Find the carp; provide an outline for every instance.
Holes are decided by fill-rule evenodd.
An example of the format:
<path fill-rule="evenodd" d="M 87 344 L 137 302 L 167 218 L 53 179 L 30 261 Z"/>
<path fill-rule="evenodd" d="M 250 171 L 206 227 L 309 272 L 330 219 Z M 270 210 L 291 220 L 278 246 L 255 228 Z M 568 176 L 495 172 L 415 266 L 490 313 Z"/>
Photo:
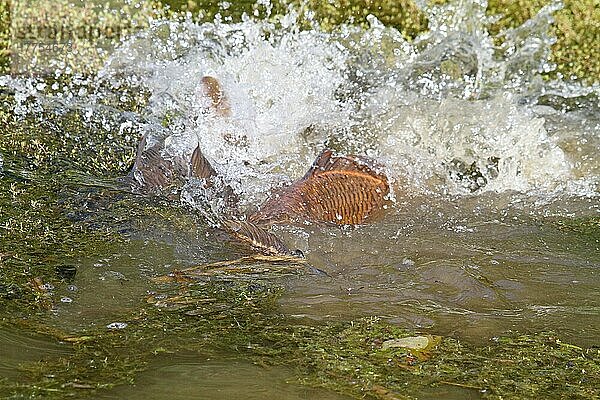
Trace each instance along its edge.
<path fill-rule="evenodd" d="M 313 223 L 317 224 L 356 225 L 370 222 L 382 214 L 389 204 L 390 185 L 381 165 L 368 158 L 351 155 L 335 155 L 331 149 L 324 149 L 304 176 L 291 184 L 274 192 L 257 210 L 246 218 L 224 219 L 220 224 L 232 237 L 267 255 L 298 255 L 297 251 L 292 251 L 275 235 L 267 230 L 274 224 L 300 224 Z M 164 139 L 147 148 L 147 139 L 145 135 L 139 144 L 132 174 L 139 187 L 146 191 L 153 192 L 181 184 L 187 178 L 203 179 L 206 186 L 210 186 L 217 173 L 205 157 L 198 144 L 188 160 L 181 156 L 169 159 L 163 155 Z M 210 101 L 209 110 L 219 117 L 227 118 L 232 114 L 229 101 L 217 79 L 206 75 L 202 80 L 202 93 Z M 224 190 L 230 192 L 229 197 L 234 195 L 227 186 Z"/>

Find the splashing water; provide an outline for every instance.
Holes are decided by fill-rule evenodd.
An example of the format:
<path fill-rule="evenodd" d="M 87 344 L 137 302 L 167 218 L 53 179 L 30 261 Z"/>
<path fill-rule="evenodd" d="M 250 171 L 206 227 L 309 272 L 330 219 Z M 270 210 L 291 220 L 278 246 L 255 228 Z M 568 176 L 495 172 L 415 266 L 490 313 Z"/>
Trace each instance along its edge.
<path fill-rule="evenodd" d="M 129 118 L 118 133 L 135 124 L 141 132 L 149 132 L 149 143 L 164 137 L 166 157 L 188 156 L 198 144 L 217 171 L 239 196 L 243 208 L 261 203 L 272 188 L 300 177 L 323 146 L 377 158 L 387 166 L 389 175 L 409 192 L 458 195 L 487 192 L 522 192 L 537 196 L 568 195 L 598 196 L 599 161 L 593 154 L 598 147 L 598 121 L 591 118 L 578 118 L 581 127 L 573 131 L 574 113 L 539 104 L 540 97 L 551 95 L 566 103 L 572 98 L 592 97 L 592 112 L 598 109 L 598 87 L 580 87 L 559 82 L 544 82 L 539 74 L 553 69 L 548 60 L 554 39 L 549 33 L 552 13 L 562 6 L 555 1 L 522 26 L 502 33 L 504 44 L 496 47 L 487 27 L 495 20 L 485 15 L 487 3 L 481 0 L 427 8 L 431 29 L 409 44 L 395 28 L 386 27 L 369 15 L 370 28 L 363 30 L 353 26 L 342 26 L 333 33 L 323 32 L 313 20 L 311 30 L 301 30 L 296 11 L 292 10 L 277 22 L 244 17 L 241 23 L 195 23 L 189 20 L 154 22 L 150 28 L 126 40 L 113 54 L 95 78 L 76 77 L 68 88 L 37 81 L 5 80 L 3 86 L 14 86 L 18 103 L 15 112 L 24 114 L 37 111 L 41 103 L 27 101 L 41 93 L 74 108 L 84 103 L 91 114 L 95 112 L 94 104 L 106 103 L 111 96 L 125 102 L 144 92 L 147 102 L 139 118 Z M 200 79 L 207 74 L 220 80 L 232 106 L 232 118 L 218 118 L 204 112 L 207 100 L 202 97 Z M 182 197 L 192 202 L 197 195 L 189 192 Z"/>
<path fill-rule="evenodd" d="M 74 217 L 103 228 L 107 225 L 132 239 L 130 247 L 115 254 L 100 273 L 94 255 L 81 266 L 75 294 L 71 289 L 56 293 L 74 301 L 59 303 L 61 316 L 77 327 L 82 317 L 72 310 L 103 310 L 86 318 L 110 329 L 126 328 L 111 311 L 124 303 L 136 304 L 148 288 L 147 277 L 202 262 L 235 258 L 244 253 L 205 225 L 217 226 L 224 215 L 253 212 L 276 189 L 302 176 L 323 148 L 375 158 L 393 183 L 394 205 L 381 221 L 360 227 L 276 226 L 271 230 L 291 248 L 303 251 L 309 263 L 328 275 L 299 278 L 279 301 L 283 314 L 317 319 L 380 316 L 399 325 L 473 337 L 493 336 L 506 329 L 559 330 L 596 345 L 598 334 L 598 245 L 595 227 L 579 224 L 579 217 L 598 216 L 600 188 L 600 87 L 541 77 L 550 69 L 552 13 L 562 6 L 554 1 L 521 26 L 501 33 L 503 45 L 488 30 L 494 19 L 485 15 L 486 1 L 465 1 L 425 8 L 431 28 L 410 42 L 370 15 L 368 29 L 343 24 L 330 33 L 291 8 L 286 16 L 256 19 L 245 16 L 240 23 L 213 22 L 199 24 L 189 19 L 161 20 L 121 42 L 95 76 L 82 75 L 64 66 L 41 78 L 0 77 L 0 94 L 14 92 L 14 115 L 40 122 L 50 115 L 79 115 L 76 123 L 105 134 L 94 140 L 75 131 L 58 129 L 67 143 L 84 142 L 94 151 L 99 139 L 134 145 L 146 134 L 149 145 L 164 139 L 164 158 L 189 157 L 198 145 L 219 175 L 219 183 L 208 188 L 194 178 L 187 182 L 177 199 L 206 217 L 207 224 L 186 208 L 155 223 L 132 212 L 134 223 L 109 207 L 121 195 L 81 192 L 63 195 L 71 199 Z M 203 94 L 201 79 L 209 74 L 219 80 L 231 106 L 231 117 L 220 117 L 206 111 L 210 101 Z M 84 171 L 73 174 L 78 187 L 115 188 L 114 180 L 86 177 Z M 232 210 L 219 188 L 229 185 L 239 200 L 239 210 Z M 11 153 L 0 154 L 0 177 L 13 174 Z M 141 208 L 155 199 L 140 198 L 129 193 Z M 128 285 L 110 277 L 118 271 L 128 278 Z M 119 157 L 119 170 L 124 174 L 132 167 Z"/>

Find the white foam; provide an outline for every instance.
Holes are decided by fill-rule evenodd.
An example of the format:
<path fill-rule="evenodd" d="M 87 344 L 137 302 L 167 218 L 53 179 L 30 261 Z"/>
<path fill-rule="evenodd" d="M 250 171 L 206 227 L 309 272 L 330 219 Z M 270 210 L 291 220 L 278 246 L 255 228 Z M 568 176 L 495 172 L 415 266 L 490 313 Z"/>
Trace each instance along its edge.
<path fill-rule="evenodd" d="M 365 30 L 344 25 L 331 34 L 320 30 L 315 22 L 311 30 L 301 30 L 293 9 L 278 23 L 246 17 L 239 23 L 176 21 L 160 21 L 122 43 L 89 86 L 106 81 L 118 93 L 144 91 L 150 95 L 143 116 L 148 122 L 145 131 L 162 138 L 167 131 L 166 156 L 189 156 L 197 144 L 223 179 L 239 196 L 243 207 L 261 203 L 272 188 L 302 176 L 318 153 L 327 145 L 335 145 L 337 150 L 372 156 L 385 164 L 387 173 L 397 182 L 408 182 L 415 190 L 443 195 L 475 195 L 486 192 L 521 192 L 543 197 L 557 194 L 598 196 L 600 163 L 597 152 L 600 123 L 589 115 L 598 114 L 599 104 L 592 104 L 588 114 L 562 113 L 550 107 L 536 105 L 536 98 L 549 93 L 563 100 L 576 96 L 598 96 L 598 88 L 575 86 L 562 82 L 543 83 L 540 74 L 552 68 L 548 60 L 554 39 L 550 33 L 553 12 L 562 6 L 555 1 L 520 27 L 502 33 L 506 44 L 497 49 L 488 29 L 494 18 L 485 16 L 486 2 L 481 0 L 427 8 L 431 29 L 409 44 L 400 33 L 369 16 L 370 28 Z M 231 118 L 219 118 L 206 112 L 207 102 L 201 92 L 201 78 L 207 74 L 219 79 L 233 109 Z M 25 113 L 34 110 L 27 100 L 48 88 L 35 81 L 9 82 L 4 78 L 1 83 L 16 88 L 17 113 Z M 65 102 L 97 101 L 99 92 L 78 90 L 82 82 L 53 95 Z"/>

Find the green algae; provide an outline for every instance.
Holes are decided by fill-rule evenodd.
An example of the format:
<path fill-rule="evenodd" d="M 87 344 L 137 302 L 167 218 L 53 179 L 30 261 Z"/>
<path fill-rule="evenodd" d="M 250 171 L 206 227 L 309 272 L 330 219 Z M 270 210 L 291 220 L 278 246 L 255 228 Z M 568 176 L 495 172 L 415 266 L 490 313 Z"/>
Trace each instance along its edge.
<path fill-rule="evenodd" d="M 188 288 L 200 299 L 205 299 L 201 312 L 190 314 L 190 304 L 185 305 L 187 311 L 150 307 L 127 319 L 129 324 L 124 330 L 87 332 L 83 335 L 73 336 L 57 331 L 52 333 L 58 340 L 73 343 L 73 355 L 21 366 L 24 376 L 1 389 L 0 393 L 17 398 L 44 393 L 45 398 L 91 397 L 99 390 L 134 382 L 137 373 L 149 367 L 156 356 L 165 353 L 194 352 L 204 357 L 213 357 L 226 354 L 228 358 L 250 360 L 259 365 L 284 365 L 296 371 L 298 382 L 311 386 L 327 388 L 357 398 L 418 398 L 419 394 L 439 387 L 450 386 L 479 392 L 482 397 L 493 399 L 574 398 L 589 399 L 600 395 L 600 350 L 596 348 L 585 349 L 564 343 L 551 333 L 524 335 L 513 333 L 492 339 L 488 345 L 478 347 L 445 337 L 426 354 L 419 356 L 409 349 L 398 348 L 386 349 L 382 344 L 386 340 L 407 337 L 413 333 L 372 318 L 348 322 L 316 324 L 299 323 L 277 315 L 274 306 L 278 293 L 271 285 L 258 282 L 208 282 Z"/>
<path fill-rule="evenodd" d="M 129 324 L 123 331 L 91 327 L 79 332 L 61 331 L 43 320 L 51 301 L 35 282 L 55 283 L 62 279 L 55 271 L 68 260 L 114 252 L 128 237 L 122 233 L 135 225 L 153 228 L 162 225 L 185 231 L 198 226 L 198 218 L 180 208 L 120 192 L 114 177 L 126 175 L 133 159 L 136 142 L 135 132 L 115 133 L 116 120 L 107 129 L 98 121 L 85 121 L 80 110 L 69 110 L 65 115 L 47 111 L 38 119 L 16 119 L 9 111 L 14 105 L 8 98 L 2 101 L 0 152 L 4 158 L 4 170 L 0 175 L 0 269 L 2 276 L 0 303 L 4 322 L 28 331 L 40 332 L 72 345 L 73 354 L 20 365 L 22 374 L 16 381 L 0 380 L 1 398 L 93 398 L 95 393 L 118 385 L 134 383 L 138 373 L 148 368 L 159 354 L 189 351 L 205 354 L 249 359 L 260 365 L 287 365 L 297 371 L 298 380 L 307 385 L 324 387 L 359 398 L 416 398 L 421 391 L 446 385 L 476 391 L 491 399 L 563 398 L 586 399 L 600 396 L 600 354 L 598 348 L 585 349 L 561 342 L 553 333 L 526 335 L 510 333 L 479 347 L 447 337 L 422 357 L 405 349 L 383 349 L 383 342 L 416 334 L 374 319 L 321 324 L 292 320 L 278 314 L 276 302 L 283 289 L 276 283 L 262 278 L 209 280 L 188 285 L 183 296 L 179 285 L 148 285 L 159 295 L 186 300 L 164 308 L 140 299 L 138 312 L 117 316 Z M 570 51 L 561 35 L 555 49 L 565 49 L 565 54 L 558 52 L 552 57 L 566 57 L 556 71 L 596 81 L 597 61 L 581 58 L 582 70 L 577 57 L 599 43 L 589 17 L 584 11 L 594 3 L 571 2 L 556 15 L 557 25 L 576 45 Z M 362 24 L 367 10 L 376 14 L 383 22 L 397 26 L 409 38 L 425 27 L 419 16 L 407 25 L 394 9 L 370 1 L 367 7 L 337 9 L 329 4 L 313 2 L 324 25 L 334 26 L 350 17 Z M 510 17 L 499 21 L 496 29 L 519 25 L 537 10 L 538 3 L 511 2 Z M 598 238 L 598 218 L 558 222 L 563 229 Z M 232 10 L 253 9 L 250 1 L 233 4 Z M 489 14 L 503 11 L 498 2 L 490 1 Z M 199 9 L 201 2 L 187 2 L 183 9 Z M 118 23 L 105 27 L 111 39 Z M 219 10 L 213 1 L 208 8 L 214 14 Z M 142 29 L 143 23 L 127 29 Z M 130 108 L 144 103 L 131 102 Z M 213 18 L 205 11 L 204 18 Z"/>
<path fill-rule="evenodd" d="M 192 316 L 158 307 L 140 305 L 139 313 L 120 317 L 129 324 L 124 330 L 90 329 L 83 333 L 73 334 L 50 328 L 42 322 L 33 320 L 17 322 L 23 328 L 49 333 L 58 340 L 73 344 L 73 355 L 22 366 L 24 378 L 0 387 L 0 395 L 17 398 L 44 394 L 45 398 L 63 398 L 67 396 L 92 396 L 96 390 L 109 388 L 119 384 L 133 383 L 136 373 L 146 368 L 147 364 L 158 354 L 188 350 L 209 354 L 216 354 L 233 346 L 246 346 L 250 327 L 262 325 L 265 311 L 272 308 L 279 289 L 257 282 L 230 282 L 221 283 L 206 282 L 189 288 L 190 295 L 209 300 L 202 302 L 202 314 L 197 307 Z M 193 304 L 187 304 L 188 314 Z"/>
<path fill-rule="evenodd" d="M 60 0 L 21 0 L 13 2 L 11 9 L 11 44 L 8 50 L 11 56 L 11 74 L 50 75 L 57 69 L 68 69 L 82 73 L 91 74 L 97 71 L 105 62 L 110 52 L 119 42 L 123 38 L 149 26 L 151 20 L 165 17 L 162 6 L 154 1 L 118 2 L 109 7 L 108 3 L 98 4 L 91 2 Z"/>
<path fill-rule="evenodd" d="M 574 232 L 592 240 L 595 240 L 598 244 L 600 241 L 600 217 L 586 217 L 584 218 L 575 218 L 560 220 L 555 222 L 556 226 L 560 229 L 565 231 Z"/>
<path fill-rule="evenodd" d="M 64 109 L 59 106 L 46 108 L 37 115 L 24 118 L 13 114 L 15 103 L 13 97 L 5 96 L 2 102 L 2 109 L 0 113 L 0 124 L 3 134 L 0 138 L 0 153 L 6 158 L 5 163 L 8 167 L 16 170 L 41 171 L 48 173 L 57 173 L 73 170 L 96 176 L 113 176 L 124 175 L 132 165 L 139 134 L 133 130 L 124 129 L 119 133 L 117 132 L 121 117 L 112 109 L 104 110 L 97 108 L 93 120 L 86 120 L 84 116 L 85 109 L 79 108 Z"/>
<path fill-rule="evenodd" d="M 410 0 L 393 1 L 377 0 L 362 2 L 351 0 L 338 0 L 327 2 L 310 0 L 302 5 L 306 9 L 314 11 L 316 15 L 316 18 L 324 29 L 333 29 L 343 23 L 349 22 L 364 26 L 368 26 L 367 15 L 373 15 L 387 26 L 392 26 L 399 30 L 406 39 L 413 39 L 419 34 L 427 30 L 427 20 L 423 11 L 419 9 L 414 1 Z M 292 4 L 300 4 L 300 2 L 292 2 Z"/>
<path fill-rule="evenodd" d="M 564 0 L 564 7 L 553 15 L 555 21 L 553 31 L 557 38 L 556 42 L 552 47 L 551 62 L 556 64 L 556 70 L 550 73 L 550 77 L 555 77 L 559 74 L 569 79 L 581 79 L 589 83 L 600 81 L 600 60 L 592 55 L 600 53 L 600 5 L 597 0 Z M 544 6 L 550 4 L 549 0 L 489 0 L 488 15 L 498 15 L 502 17 L 492 26 L 491 33 L 495 34 L 507 28 L 514 28 L 522 24 L 533 16 Z"/>
<path fill-rule="evenodd" d="M 100 122 L 83 123 L 79 111 L 57 114 L 50 111 L 37 118 L 19 118 L 9 113 L 0 113 L 1 128 L 4 133 L 0 137 L 0 152 L 3 162 L 0 178 L 0 268 L 2 275 L 0 286 L 0 306 L 22 314 L 46 310 L 52 305 L 41 285 L 46 284 L 56 285 L 70 270 L 67 264 L 73 260 L 113 253 L 123 246 L 132 230 L 153 229 L 194 232 L 199 225 L 197 215 L 160 199 L 146 198 L 132 193 L 128 183 L 122 179 L 130 168 L 134 155 L 135 135 L 124 132 L 119 134 Z"/>
<path fill-rule="evenodd" d="M 45 320 L 44 309 L 52 300 L 29 284 L 32 278 L 41 277 L 43 282 L 57 282 L 56 261 L 112 252 L 126 239 L 114 230 L 122 230 L 123 219 L 150 221 L 182 221 L 181 210 L 142 200 L 110 197 L 110 202 L 100 202 L 107 194 L 98 189 L 87 194 L 86 201 L 98 206 L 86 217 L 67 218 L 69 209 L 82 211 L 81 205 L 62 190 L 30 174 L 27 179 L 4 174 L 0 195 L 1 215 L 8 215 L 10 229 L 2 235 L 3 247 L 13 250 L 2 259 L 3 282 L 13 285 L 0 296 L 4 322 L 23 331 L 39 332 L 72 346 L 71 353 L 19 366 L 20 375 L 14 380 L 0 380 L 0 397 L 5 398 L 93 398 L 100 392 L 116 386 L 134 384 L 139 373 L 149 368 L 161 354 L 193 352 L 205 357 L 250 360 L 258 365 L 280 365 L 294 369 L 299 383 L 326 388 L 357 398 L 418 398 L 421 393 L 446 387 L 478 392 L 485 398 L 496 399 L 562 398 L 585 399 L 600 395 L 600 349 L 585 349 L 562 342 L 552 333 L 525 335 L 514 333 L 491 339 L 487 345 L 477 346 L 447 337 L 422 354 L 403 348 L 386 348 L 384 342 L 417 334 L 373 318 L 354 321 L 321 323 L 291 319 L 278 313 L 277 300 L 283 291 L 274 274 L 243 279 L 227 274 L 186 284 L 148 284 L 151 296 L 139 299 L 137 311 L 113 315 L 116 320 L 128 322 L 123 330 L 111 330 L 104 327 L 89 327 L 75 332 L 62 330 Z M 31 201 L 40 203 L 28 210 Z M 82 190 L 75 183 L 72 190 Z"/>
<path fill-rule="evenodd" d="M 11 34 L 10 30 L 11 24 L 11 17 L 10 10 L 11 8 L 10 1 L 6 0 L 2 0 L 0 3 L 0 75 L 9 72 L 10 62 L 10 54 L 9 49 L 11 45 Z"/>
<path fill-rule="evenodd" d="M 104 253 L 109 250 L 115 241 L 120 241 L 119 237 L 109 230 L 92 230 L 80 223 L 69 219 L 60 207 L 57 194 L 64 183 L 52 182 L 48 177 L 28 175 L 27 179 L 21 176 L 8 176 L 0 176 L 0 248 L 3 249 L 0 255 L 0 270 L 2 274 L 2 281 L 0 285 L 0 308 L 18 310 L 20 314 L 26 314 L 32 310 L 45 310 L 49 304 L 45 293 L 36 282 L 54 284 L 62 278 L 57 272 L 63 265 L 63 260 Z"/>
<path fill-rule="evenodd" d="M 243 14 L 276 19 L 287 12 L 290 5 L 300 11 L 300 24 L 306 28 L 311 27 L 307 17 L 318 22 L 323 29 L 331 30 L 343 23 L 350 22 L 357 25 L 368 26 L 367 15 L 374 15 L 387 26 L 395 27 L 409 40 L 428 30 L 428 20 L 413 0 L 392 1 L 388 0 L 374 0 L 363 2 L 352 0 L 338 0 L 326 2 L 307 0 L 275 1 L 268 7 L 250 0 L 236 1 L 224 7 L 223 2 L 212 0 L 165 0 L 161 2 L 147 0 L 121 4 L 119 8 L 102 7 L 89 2 L 75 2 L 66 0 L 54 1 L 45 0 L 36 2 L 22 1 L 14 2 L 12 14 L 8 12 L 11 3 L 6 2 L 0 3 L 0 44 L 6 65 L 6 54 L 12 54 L 13 64 L 17 55 L 22 62 L 17 63 L 17 70 L 30 72 L 48 69 L 44 62 L 32 66 L 24 62 L 36 56 L 40 60 L 58 59 L 64 64 L 78 71 L 90 73 L 97 70 L 107 58 L 109 50 L 117 44 L 119 39 L 146 27 L 151 20 L 184 18 L 186 12 L 198 21 L 212 21 L 217 14 L 225 21 L 240 21 Z M 553 31 L 557 38 L 556 43 L 552 46 L 551 63 L 557 64 L 555 70 L 544 74 L 551 78 L 559 76 L 591 83 L 600 81 L 600 59 L 593 55 L 600 53 L 600 9 L 597 0 L 566 0 L 562 9 L 554 13 Z M 544 6 L 549 4 L 550 0 L 488 0 L 486 15 L 500 17 L 490 28 L 490 33 L 496 38 L 498 46 L 502 44 L 501 31 L 519 26 L 532 17 Z M 63 44 L 66 38 L 73 40 L 70 44 L 60 48 L 43 46 L 29 46 L 23 42 L 44 40 Z M 7 23 L 11 26 L 11 35 L 7 36 Z M 447 2 L 436 0 L 428 4 L 438 4 Z"/>
<path fill-rule="evenodd" d="M 190 230 L 198 221 L 180 208 L 120 192 L 86 175 L 58 174 L 50 161 L 26 172 L 7 168 L 3 173 L 0 194 L 2 248 L 11 250 L 2 255 L 3 288 L 0 297 L 4 323 L 26 331 L 43 333 L 58 341 L 72 344 L 72 354 L 46 358 L 39 362 L 21 364 L 21 373 L 15 380 L 0 380 L 0 396 L 4 398 L 92 398 L 101 391 L 120 385 L 134 384 L 139 373 L 151 367 L 155 359 L 164 353 L 193 352 L 203 356 L 250 360 L 259 365 L 282 365 L 296 371 L 298 382 L 306 385 L 326 388 L 358 398 L 417 398 L 424 392 L 446 387 L 479 392 L 483 397 L 493 399 L 563 398 L 586 399 L 600 395 L 600 354 L 597 348 L 585 349 L 562 342 L 552 333 L 525 335 L 511 333 L 491 340 L 487 345 L 477 346 L 447 337 L 422 354 L 403 348 L 385 348 L 384 342 L 418 334 L 372 318 L 355 321 L 320 323 L 292 319 L 278 313 L 277 300 L 283 291 L 276 274 L 241 278 L 228 273 L 184 285 L 147 283 L 153 293 L 147 298 L 140 298 L 135 312 L 114 315 L 115 319 L 129 324 L 123 330 L 91 326 L 74 332 L 61 330 L 45 319 L 45 310 L 51 306 L 52 298 L 30 282 L 37 277 L 42 282 L 55 283 L 62 278 L 56 274 L 56 267 L 69 259 L 114 253 L 127 238 L 121 232 L 136 223 L 143 226 L 167 224 L 171 228 Z M 103 166 L 88 171 L 106 172 Z M 117 162 L 113 172 L 120 172 Z"/>
<path fill-rule="evenodd" d="M 405 349 L 383 350 L 381 344 L 386 339 L 408 336 L 408 332 L 372 319 L 339 326 L 326 334 L 332 339 L 325 342 L 316 341 L 317 347 L 311 347 L 311 351 L 320 356 L 310 360 L 310 367 L 315 369 L 314 379 L 318 380 L 323 376 L 335 377 L 342 371 L 346 371 L 348 381 L 353 383 L 345 388 L 357 397 L 362 393 L 372 391 L 374 387 L 382 387 L 399 394 L 415 395 L 414 387 L 423 389 L 428 386 L 451 385 L 479 390 L 486 398 L 533 398 L 540 396 L 547 398 L 563 398 L 567 394 L 573 398 L 592 398 L 598 394 L 598 349 L 583 349 L 564 345 L 550 334 L 524 335 L 513 334 L 495 339 L 488 346 L 476 347 L 451 338 L 444 338 L 426 360 L 420 360 Z M 333 388 L 341 382 L 336 379 L 326 379 L 322 384 L 327 387 Z"/>
<path fill-rule="evenodd" d="M 95 139 L 105 147 L 96 153 L 85 145 L 98 131 L 90 131 L 81 124 L 68 119 L 62 119 L 60 124 L 73 125 L 60 129 L 52 124 L 52 118 L 42 121 L 36 119 L 22 120 L 10 112 L 14 104 L 11 98 L 3 97 L 0 115 L 0 153 L 3 159 L 3 165 L 0 176 L 0 269 L 3 275 L 0 297 L 3 306 L 19 304 L 23 313 L 45 307 L 44 294 L 32 280 L 51 283 L 61 278 L 56 276 L 56 268 L 61 265 L 61 260 L 106 252 L 112 243 L 120 239 L 111 229 L 93 229 L 70 217 L 65 203 L 61 204 L 61 195 L 79 185 L 76 180 L 66 178 L 74 168 L 88 172 L 117 174 L 124 169 L 121 157 L 126 145 L 118 150 L 104 134 Z M 78 152 L 89 156 L 93 161 L 89 164 Z M 74 136 L 66 137 L 64 131 L 71 132 Z"/>

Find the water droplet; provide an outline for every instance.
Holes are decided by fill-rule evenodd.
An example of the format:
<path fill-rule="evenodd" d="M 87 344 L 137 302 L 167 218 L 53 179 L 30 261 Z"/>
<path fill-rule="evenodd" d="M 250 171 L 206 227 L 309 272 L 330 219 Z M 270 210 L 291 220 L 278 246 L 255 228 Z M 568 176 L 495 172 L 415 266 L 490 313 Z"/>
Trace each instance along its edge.
<path fill-rule="evenodd" d="M 402 261 L 402 265 L 407 267 L 411 267 L 415 265 L 415 262 L 412 260 L 408 258 L 404 258 Z"/>

